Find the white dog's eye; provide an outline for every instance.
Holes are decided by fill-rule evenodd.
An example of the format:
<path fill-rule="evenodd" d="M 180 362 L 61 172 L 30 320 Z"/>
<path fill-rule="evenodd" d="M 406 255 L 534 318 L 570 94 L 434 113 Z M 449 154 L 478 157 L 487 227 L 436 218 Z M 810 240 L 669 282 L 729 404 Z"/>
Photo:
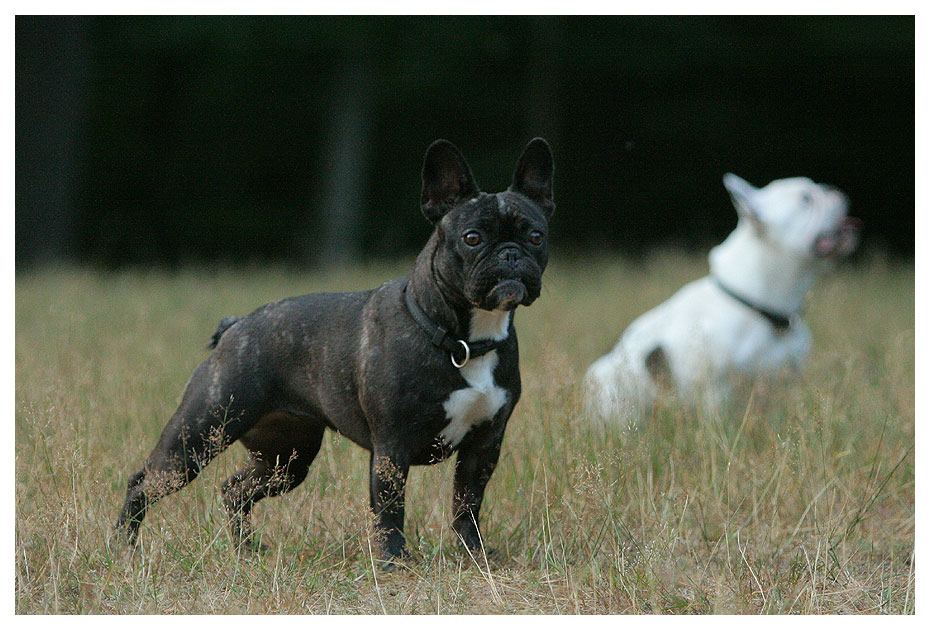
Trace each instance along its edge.
<path fill-rule="evenodd" d="M 812 195 L 808 192 L 804 192 L 801 197 L 801 203 L 805 206 L 810 206 L 813 200 Z"/>

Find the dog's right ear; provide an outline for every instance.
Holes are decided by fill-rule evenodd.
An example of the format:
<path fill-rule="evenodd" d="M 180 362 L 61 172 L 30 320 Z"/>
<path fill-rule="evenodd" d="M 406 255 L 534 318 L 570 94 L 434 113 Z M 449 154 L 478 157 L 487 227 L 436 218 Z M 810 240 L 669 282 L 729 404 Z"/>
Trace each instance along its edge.
<path fill-rule="evenodd" d="M 723 183 L 730 195 L 734 206 L 740 217 L 746 217 L 753 225 L 756 229 L 761 231 L 764 225 L 755 207 L 755 202 L 754 198 L 758 190 L 747 181 L 732 173 L 726 173 L 723 177 Z"/>
<path fill-rule="evenodd" d="M 435 224 L 453 207 L 459 202 L 476 196 L 480 191 L 462 154 L 450 141 L 439 139 L 430 145 L 425 155 L 422 173 L 423 185 L 421 199 L 421 210 L 429 221 Z"/>
<path fill-rule="evenodd" d="M 537 137 L 530 141 L 518 161 L 510 189 L 526 196 L 540 205 L 544 210 L 547 220 L 551 219 L 555 206 L 553 199 L 553 158 L 550 146 L 544 139 Z"/>

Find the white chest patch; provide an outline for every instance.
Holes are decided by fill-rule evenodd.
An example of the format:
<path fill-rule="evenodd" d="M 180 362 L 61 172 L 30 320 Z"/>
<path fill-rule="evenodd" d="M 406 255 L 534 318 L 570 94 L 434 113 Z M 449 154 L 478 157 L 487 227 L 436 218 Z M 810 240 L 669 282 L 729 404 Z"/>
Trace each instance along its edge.
<path fill-rule="evenodd" d="M 507 392 L 495 384 L 493 374 L 498 362 L 498 355 L 496 349 L 482 356 L 471 360 L 460 370 L 469 387 L 453 391 L 443 405 L 450 423 L 440 432 L 440 437 L 445 445 L 455 448 L 473 426 L 489 421 L 507 401 Z M 494 311 L 485 311 L 477 309 L 472 312 L 470 341 L 487 339 L 502 340 L 508 336 L 510 317 L 510 312 Z"/>

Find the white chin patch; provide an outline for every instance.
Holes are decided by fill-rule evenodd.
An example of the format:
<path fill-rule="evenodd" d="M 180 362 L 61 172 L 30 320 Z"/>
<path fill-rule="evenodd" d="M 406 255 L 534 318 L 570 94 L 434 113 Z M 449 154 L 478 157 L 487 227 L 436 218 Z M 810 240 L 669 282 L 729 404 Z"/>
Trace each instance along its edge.
<path fill-rule="evenodd" d="M 503 340 L 508 336 L 511 312 L 500 310 L 489 311 L 480 309 L 473 309 L 471 315 L 471 323 L 470 328 L 469 341 L 473 341 L 491 339 L 497 341 Z"/>

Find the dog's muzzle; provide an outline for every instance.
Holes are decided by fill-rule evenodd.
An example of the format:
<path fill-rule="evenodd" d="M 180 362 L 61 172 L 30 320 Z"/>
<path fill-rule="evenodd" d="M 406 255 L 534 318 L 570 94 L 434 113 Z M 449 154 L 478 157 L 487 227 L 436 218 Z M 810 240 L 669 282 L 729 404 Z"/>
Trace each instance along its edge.
<path fill-rule="evenodd" d="M 474 296 L 472 304 L 484 310 L 504 310 L 511 311 L 520 305 L 529 306 L 539 296 L 541 288 L 541 273 L 533 260 L 515 244 L 505 243 L 485 259 L 487 265 L 471 278 L 466 294 Z"/>
<path fill-rule="evenodd" d="M 853 217 L 846 217 L 835 229 L 823 232 L 816 237 L 814 244 L 814 253 L 820 257 L 845 256 L 851 254 L 858 244 L 862 221 Z"/>

